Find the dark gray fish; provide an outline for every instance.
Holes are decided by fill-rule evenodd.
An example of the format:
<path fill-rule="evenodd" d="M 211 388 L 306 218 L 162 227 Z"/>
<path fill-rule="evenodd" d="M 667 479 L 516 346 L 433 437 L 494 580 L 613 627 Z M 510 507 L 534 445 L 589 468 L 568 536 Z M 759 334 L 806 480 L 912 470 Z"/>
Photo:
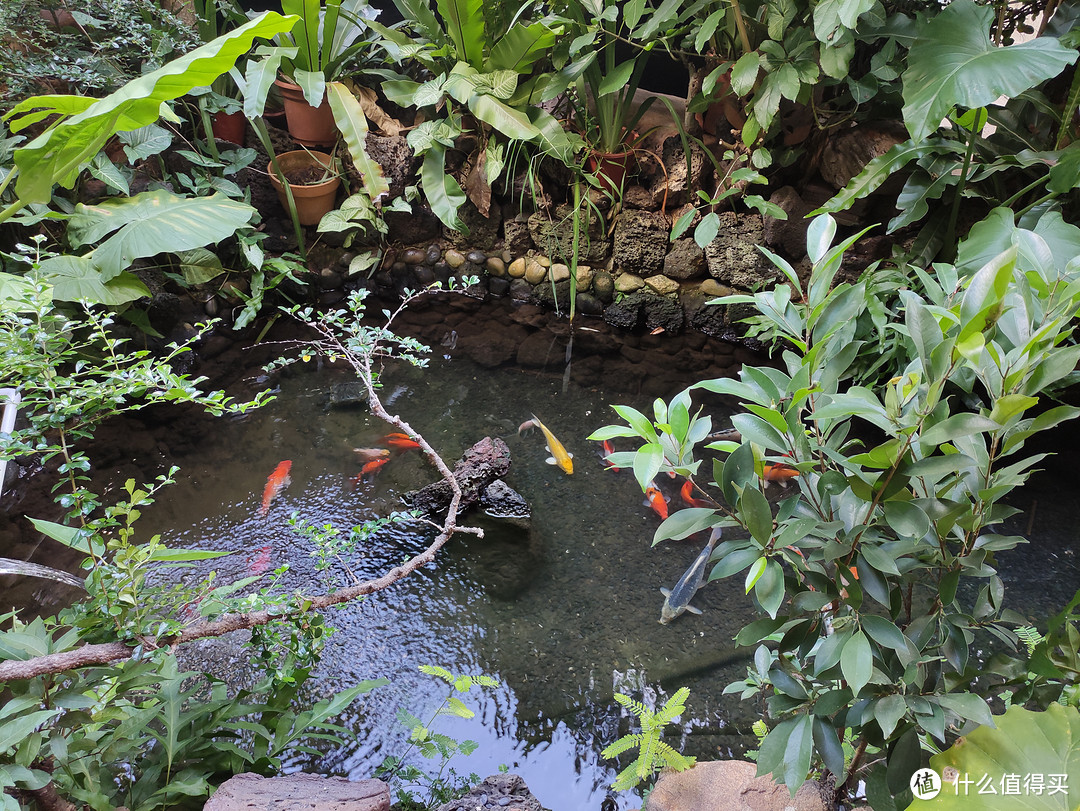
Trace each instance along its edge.
<path fill-rule="evenodd" d="M 659 622 L 666 625 L 687 611 L 696 614 L 702 614 L 701 610 L 690 605 L 690 601 L 703 584 L 707 565 L 714 547 L 721 537 L 722 533 L 721 527 L 714 528 L 706 545 L 695 560 L 678 581 L 672 590 L 662 588 L 661 592 L 665 597 Z"/>

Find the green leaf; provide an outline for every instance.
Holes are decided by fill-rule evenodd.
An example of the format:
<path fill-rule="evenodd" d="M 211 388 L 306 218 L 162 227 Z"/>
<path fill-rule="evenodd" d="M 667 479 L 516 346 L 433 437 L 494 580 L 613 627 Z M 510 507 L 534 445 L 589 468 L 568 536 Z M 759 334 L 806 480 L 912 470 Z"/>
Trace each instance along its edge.
<path fill-rule="evenodd" d="M 931 523 L 929 518 L 921 508 L 911 502 L 899 501 L 888 501 L 883 505 L 887 525 L 902 538 L 920 540 L 931 530 Z"/>
<path fill-rule="evenodd" d="M 997 728 L 981 726 L 967 734 L 949 749 L 932 757 L 929 764 L 940 774 L 950 767 L 962 775 L 977 780 L 984 774 L 994 776 L 999 793 L 974 796 L 978 790 L 974 784 L 967 786 L 968 794 L 964 794 L 965 787 L 961 782 L 959 793 L 952 784 L 945 783 L 940 794 L 932 800 L 916 800 L 908 808 L 929 811 L 959 811 L 975 807 L 976 800 L 979 811 L 1011 811 L 1021 806 L 1027 811 L 1063 811 L 1080 807 L 1080 786 L 1074 777 L 1080 752 L 1080 715 L 1075 708 L 1052 703 L 1045 711 L 1031 711 L 1015 705 L 993 719 Z M 1020 791 L 1024 792 L 1023 779 L 1028 775 L 1043 776 L 1043 794 L 1029 793 L 1011 796 L 1001 793 L 1001 777 L 1007 772 L 1021 777 Z M 1063 782 L 1065 790 L 1051 795 L 1044 788 L 1049 785 L 1049 775 L 1069 775 Z"/>
<path fill-rule="evenodd" d="M 269 11 L 258 18 L 235 29 L 152 72 L 133 80 L 105 98 L 88 104 L 86 99 L 60 96 L 31 97 L 17 104 L 7 115 L 12 131 L 17 132 L 44 113 L 58 112 L 62 116 L 52 127 L 15 152 L 17 171 L 16 190 L 21 201 L 47 203 L 51 198 L 53 185 L 58 183 L 68 189 L 73 185 L 82 165 L 96 154 L 114 133 L 136 129 L 159 120 L 162 103 L 181 97 L 197 87 L 210 86 L 214 80 L 234 66 L 239 58 L 248 52 L 256 38 L 270 38 L 291 28 L 295 20 Z"/>
<path fill-rule="evenodd" d="M 753 89 L 756 83 L 761 63 L 761 54 L 756 51 L 749 51 L 741 56 L 731 69 L 731 88 L 740 97 L 748 95 Z"/>
<path fill-rule="evenodd" d="M 854 695 L 857 696 L 861 690 L 869 681 L 872 675 L 873 667 L 873 658 L 871 645 L 867 637 L 862 631 L 858 631 L 849 638 L 842 649 L 840 660 L 841 671 Z"/>
<path fill-rule="evenodd" d="M 740 515 L 747 528 L 756 541 L 763 546 L 767 545 L 772 538 L 773 518 L 769 503 L 762 492 L 755 487 L 746 486 L 743 490 L 738 500 L 737 504 Z"/>
<path fill-rule="evenodd" d="M 438 143 L 432 143 L 425 155 L 421 170 L 421 181 L 430 206 L 438 218 L 448 227 L 467 235 L 469 230 L 458 217 L 458 209 L 466 201 L 466 195 L 455 179 L 445 172 L 445 147 Z"/>
<path fill-rule="evenodd" d="M 490 95 L 478 95 L 473 96 L 469 102 L 469 108 L 478 118 L 512 140 L 532 141 L 540 136 L 540 132 L 532 123 L 525 113 L 512 107 Z"/>
<path fill-rule="evenodd" d="M 813 732 L 812 715 L 801 714 L 795 718 L 783 721 L 767 734 L 760 747 L 758 761 L 758 776 L 768 773 L 782 777 L 792 795 L 805 780 L 809 771 L 810 761 L 813 748 Z"/>
<path fill-rule="evenodd" d="M 929 427 L 922 433 L 920 440 L 924 447 L 933 447 L 963 437 L 984 432 L 991 432 L 1002 428 L 999 424 L 985 417 L 975 414 L 965 412 L 953 415 Z"/>
<path fill-rule="evenodd" d="M 934 700 L 943 707 L 952 711 L 965 720 L 969 720 L 981 725 L 994 727 L 994 719 L 984 698 L 970 693 L 951 693 L 934 697 Z"/>
<path fill-rule="evenodd" d="M 885 696 L 874 703 L 874 717 L 881 729 L 883 736 L 887 739 L 891 736 L 899 720 L 907 714 L 907 703 L 902 695 L 894 694 Z"/>
<path fill-rule="evenodd" d="M 124 272 L 106 282 L 102 282 L 101 273 L 94 263 L 94 253 L 83 256 L 62 255 L 48 258 L 39 264 L 38 278 L 52 286 L 52 298 L 61 301 L 87 301 L 94 304 L 117 306 L 151 295 L 149 289 L 133 274 Z"/>
<path fill-rule="evenodd" d="M 524 73 L 554 45 L 557 37 L 562 29 L 554 30 L 541 21 L 527 25 L 521 22 L 515 23 L 499 41 L 492 47 L 489 62 L 491 68 L 512 70 L 518 73 Z"/>
<path fill-rule="evenodd" d="M 112 234 L 94 253 L 94 263 L 101 271 L 101 281 L 106 282 L 118 275 L 136 259 L 152 256 L 162 252 L 174 252 L 200 247 L 229 238 L 240 228 L 247 224 L 256 210 L 250 206 L 217 194 L 206 197 L 184 198 L 159 189 L 127 198 L 115 198 L 93 206 L 78 204 L 69 224 L 68 237 L 75 246 L 96 243 L 108 234 Z"/>
<path fill-rule="evenodd" d="M 1015 97 L 1041 83 L 1056 76 L 1077 59 L 1077 53 L 1064 47 L 1053 37 L 1043 37 L 1006 47 L 995 46 L 990 40 L 989 30 L 995 14 L 992 8 L 975 4 L 969 0 L 956 0 L 927 21 L 909 52 L 903 77 L 904 121 L 914 141 L 924 139 L 957 106 L 970 109 L 990 105 L 1000 96 Z"/>
<path fill-rule="evenodd" d="M 176 252 L 180 269 L 186 283 L 190 285 L 204 284 L 225 272 L 220 259 L 216 254 L 204 248 L 196 248 L 189 250 Z"/>
<path fill-rule="evenodd" d="M 646 444 L 636 452 L 632 467 L 636 479 L 643 490 L 647 487 L 659 471 L 664 459 L 663 449 L 658 445 Z"/>
<path fill-rule="evenodd" d="M 436 5 L 446 27 L 446 32 L 455 47 L 458 58 L 476 69 L 483 68 L 483 49 L 487 41 L 484 23 L 484 7 L 483 0 L 437 0 Z"/>
<path fill-rule="evenodd" d="M 661 541 L 667 539 L 681 540 L 710 527 L 716 522 L 717 514 L 715 510 L 708 508 L 689 508 L 676 511 L 663 521 L 654 533 L 653 546 Z"/>
<path fill-rule="evenodd" d="M 149 560 L 153 561 L 174 563 L 214 559 L 230 555 L 235 553 L 228 551 L 200 550 L 180 548 L 157 547 L 149 557 Z"/>
<path fill-rule="evenodd" d="M 389 186 L 383 174 L 381 165 L 369 157 L 365 145 L 368 132 L 368 122 L 359 103 L 346 86 L 338 82 L 331 82 L 326 85 L 326 92 L 336 125 L 344 139 L 354 164 L 361 177 L 365 192 L 371 201 L 376 202 L 389 193 Z"/>
<path fill-rule="evenodd" d="M 28 713 L 16 718 L 5 720 L 0 726 L 0 752 L 4 752 L 11 747 L 18 746 L 25 738 L 47 722 L 60 714 L 62 710 L 57 708 Z"/>
<path fill-rule="evenodd" d="M 756 580 L 754 587 L 755 596 L 762 608 L 774 620 L 784 601 L 786 594 L 782 565 L 778 561 L 769 559 L 761 575 Z"/>

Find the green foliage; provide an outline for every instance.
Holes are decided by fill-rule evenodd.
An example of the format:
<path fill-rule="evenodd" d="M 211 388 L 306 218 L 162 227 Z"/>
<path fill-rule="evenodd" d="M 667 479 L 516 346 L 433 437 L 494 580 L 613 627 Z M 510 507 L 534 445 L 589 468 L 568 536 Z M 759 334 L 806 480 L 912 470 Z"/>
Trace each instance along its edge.
<path fill-rule="evenodd" d="M 162 808 L 200 808 L 216 784 L 241 770 L 270 775 L 280 770 L 282 757 L 288 752 L 319 753 L 311 744 L 321 742 L 341 743 L 347 730 L 328 721 L 385 680 L 363 682 L 301 712 L 291 708 L 303 678 L 289 690 L 270 680 L 230 696 L 226 684 L 209 675 L 178 671 L 175 655 L 161 650 L 116 667 L 92 668 L 60 677 L 39 678 L 9 685 L 11 696 L 0 710 L 0 786 L 35 790 L 53 781 L 60 794 L 96 810 L 122 806 L 138 811 Z M 23 624 L 9 614 L 12 629 L 0 636 L 4 658 L 63 648 L 78 633 L 72 630 L 59 639 L 44 620 Z M 4 808 L 20 808 L 12 797 L 6 795 Z M 29 708 L 44 706 L 54 708 L 27 712 Z"/>
<path fill-rule="evenodd" d="M 978 809 L 988 811 L 1007 811 L 1018 806 L 1017 795 L 1022 796 L 1022 806 L 1033 811 L 1076 808 L 1080 800 L 1080 786 L 1076 786 L 1076 761 L 1080 753 L 1080 714 L 1075 707 L 1052 705 L 1044 711 L 1034 712 L 1015 706 L 993 719 L 995 723 L 969 731 L 949 749 L 932 757 L 929 764 L 944 778 L 941 793 L 932 800 L 915 799 L 909 809 L 961 809 L 973 807 L 973 795 L 978 794 Z M 980 792 L 978 782 L 989 775 L 996 793 Z M 1005 792 L 1006 775 L 1013 775 L 1018 783 L 1013 794 Z M 1042 792 L 1034 791 L 1025 783 L 1033 778 L 1041 785 Z M 1056 783 L 1062 790 L 1051 788 Z"/>
<path fill-rule="evenodd" d="M 1080 357 L 1080 348 L 1067 342 L 1080 301 L 1080 283 L 1067 246 L 1076 229 L 1047 214 L 1032 231 L 999 216 L 999 229 L 976 227 L 960 249 L 958 266 L 935 264 L 933 275 L 917 268 L 892 310 L 889 290 L 864 279 L 833 284 L 845 250 L 859 235 L 835 245 L 836 224 L 826 216 L 814 220 L 807 235 L 812 271 L 806 289 L 788 262 L 768 254 L 788 281 L 771 291 L 721 300 L 755 305 L 758 332 L 783 346 L 781 368 L 743 366 L 738 379 L 703 380 L 667 403 L 657 400 L 654 420 L 623 406 L 616 409 L 628 424 L 601 429 L 594 437 L 637 436 L 645 445 L 614 464 L 632 466 L 640 484 L 663 470 L 697 478 L 702 461 L 697 448 L 712 428 L 709 419 L 691 411 L 695 388 L 737 397 L 747 411 L 731 418 L 743 441 L 703 448 L 731 453 L 711 463 L 713 497 L 723 507 L 677 511 L 658 528 L 654 539 L 679 538 L 711 526 L 741 527 L 746 535 L 719 544 L 711 580 L 747 572 L 746 589 L 765 616 L 740 630 L 736 643 L 757 648 L 749 678 L 728 688 L 746 698 L 763 692 L 774 727 L 762 744 L 758 767 L 796 788 L 817 760 L 838 777 L 847 771 L 841 743 L 846 733 L 888 754 L 888 782 L 896 791 L 919 763 L 919 735 L 944 742 L 949 730 L 965 722 L 990 723 L 985 684 L 973 690 L 973 680 L 985 672 L 969 652 L 980 638 L 1016 647 L 1012 626 L 1028 624 L 1004 607 L 1004 586 L 994 556 L 1025 542 L 1024 537 L 1000 535 L 994 527 L 1015 511 L 1002 500 L 1024 482 L 1043 455 L 1022 453 L 1027 438 L 1080 414 L 1073 406 L 1044 406 L 1045 395 L 1068 378 Z M 773 509 L 760 478 L 765 464 L 786 464 L 798 471 L 795 491 L 782 496 Z M 887 365 L 868 360 L 888 333 L 895 337 Z M 853 371 L 869 367 L 874 374 L 853 381 Z M 997 686 L 1014 676 L 1001 666 Z"/>
<path fill-rule="evenodd" d="M 409 731 L 409 746 L 401 756 L 388 756 L 376 771 L 376 775 L 399 785 L 397 792 L 399 801 L 409 807 L 417 806 L 427 808 L 440 806 L 461 796 L 480 778 L 474 774 L 462 779 L 447 763 L 457 755 L 469 755 L 479 746 L 475 741 L 465 740 L 461 741 L 432 729 L 432 725 L 439 717 L 450 716 L 467 719 L 475 715 L 456 694 L 467 694 L 473 687 L 498 688 L 500 682 L 487 675 L 458 675 L 438 666 L 421 665 L 419 671 L 446 682 L 453 690 L 425 723 L 404 709 L 398 709 L 397 718 Z M 407 761 L 414 750 L 426 759 L 439 761 L 439 768 L 433 774 Z M 427 797 L 423 805 L 419 805 L 410 786 L 423 786 L 427 791 Z"/>
<path fill-rule="evenodd" d="M 0 5 L 0 71 L 5 78 L 0 107 L 8 108 L 18 99 L 40 93 L 72 92 L 81 95 L 94 96 L 110 92 L 143 73 L 157 69 L 170 58 L 199 44 L 189 26 L 155 0 L 87 0 L 74 8 L 51 0 L 11 0 Z"/>
<path fill-rule="evenodd" d="M 637 756 L 627 767 L 620 772 L 612 786 L 616 790 L 628 790 L 649 779 L 663 768 L 679 771 L 687 770 L 696 762 L 695 758 L 682 755 L 661 739 L 664 727 L 673 722 L 684 712 L 689 689 L 682 687 L 673 694 L 659 711 L 654 712 L 641 703 L 623 694 L 616 693 L 614 697 L 617 702 L 636 716 L 641 727 L 641 732 L 624 735 L 601 752 L 602 757 L 613 758 L 633 749 L 637 749 Z"/>

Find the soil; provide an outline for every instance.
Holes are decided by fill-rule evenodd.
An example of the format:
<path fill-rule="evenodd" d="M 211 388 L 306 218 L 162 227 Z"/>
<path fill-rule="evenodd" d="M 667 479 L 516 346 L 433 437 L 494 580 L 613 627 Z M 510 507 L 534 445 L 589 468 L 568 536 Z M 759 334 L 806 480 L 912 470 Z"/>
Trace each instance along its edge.
<path fill-rule="evenodd" d="M 309 166 L 284 172 L 286 178 L 290 184 L 304 186 L 315 185 L 329 179 L 333 176 L 324 166 Z"/>

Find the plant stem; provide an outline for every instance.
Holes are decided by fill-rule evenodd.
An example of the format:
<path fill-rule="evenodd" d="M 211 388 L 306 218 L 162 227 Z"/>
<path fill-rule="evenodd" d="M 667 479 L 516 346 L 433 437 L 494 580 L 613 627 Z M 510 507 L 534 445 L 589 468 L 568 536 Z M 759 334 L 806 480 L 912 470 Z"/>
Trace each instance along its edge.
<path fill-rule="evenodd" d="M 252 122 L 256 133 L 270 158 L 271 167 L 285 190 L 289 206 L 289 211 L 293 224 L 298 246 L 298 252 L 302 261 L 306 262 L 307 256 L 303 229 L 300 223 L 296 206 L 289 184 L 278 163 L 276 153 L 273 147 L 265 122 L 262 117 L 258 117 Z"/>
<path fill-rule="evenodd" d="M 970 133 L 961 170 L 960 180 L 956 188 L 945 239 L 946 251 L 951 252 L 954 256 L 945 256 L 945 261 L 951 261 L 955 256 L 955 236 L 961 200 L 966 183 L 976 140 L 976 134 L 973 129 Z"/>

